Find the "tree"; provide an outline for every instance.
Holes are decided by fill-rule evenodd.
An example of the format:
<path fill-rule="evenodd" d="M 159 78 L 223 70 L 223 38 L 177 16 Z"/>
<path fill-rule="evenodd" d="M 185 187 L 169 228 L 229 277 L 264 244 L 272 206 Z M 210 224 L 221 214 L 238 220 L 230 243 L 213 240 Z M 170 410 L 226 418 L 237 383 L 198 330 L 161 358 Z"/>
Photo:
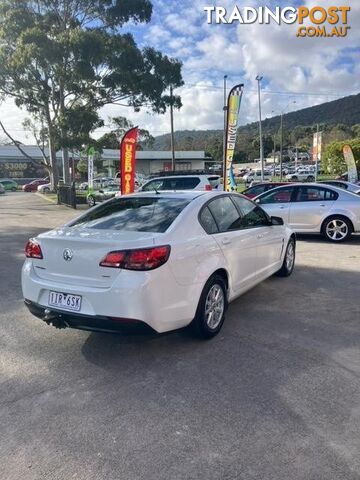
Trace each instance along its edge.
<path fill-rule="evenodd" d="M 112 129 L 111 132 L 105 134 L 97 141 L 98 149 L 108 148 L 109 149 L 118 149 L 121 140 L 125 133 L 130 129 L 134 127 L 133 123 L 124 117 L 115 117 L 110 119 L 110 125 Z M 148 130 L 143 129 L 139 129 L 138 150 L 142 150 L 143 148 L 147 148 L 151 149 L 153 145 L 154 141 L 154 137 L 150 134 Z"/>
<path fill-rule="evenodd" d="M 358 171 L 360 171 L 360 137 L 346 141 L 333 142 L 328 145 L 325 150 L 324 155 L 322 162 L 322 165 L 324 169 L 332 173 L 340 174 L 344 173 L 347 169 L 344 159 L 343 151 L 343 147 L 346 143 L 351 146 L 353 151 Z"/>
<path fill-rule="evenodd" d="M 134 24 L 151 21 L 152 7 L 150 0 L 51 0 L 3 0 L 0 5 L 0 93 L 3 98 L 13 98 L 17 106 L 26 109 L 34 121 L 41 119 L 47 132 L 49 151 L 49 166 L 53 183 L 57 181 L 56 150 L 62 147 L 65 166 L 68 162 L 68 148 L 78 147 L 88 139 L 91 132 L 102 124 L 98 112 L 101 107 L 111 103 L 129 106 L 137 110 L 144 105 L 153 112 L 164 113 L 171 99 L 167 92 L 169 86 L 178 87 L 182 85 L 181 63 L 149 47 L 142 49 L 138 48 L 132 35 L 119 33 L 122 26 L 131 20 Z M 181 102 L 179 96 L 174 96 L 175 107 L 180 108 Z"/>

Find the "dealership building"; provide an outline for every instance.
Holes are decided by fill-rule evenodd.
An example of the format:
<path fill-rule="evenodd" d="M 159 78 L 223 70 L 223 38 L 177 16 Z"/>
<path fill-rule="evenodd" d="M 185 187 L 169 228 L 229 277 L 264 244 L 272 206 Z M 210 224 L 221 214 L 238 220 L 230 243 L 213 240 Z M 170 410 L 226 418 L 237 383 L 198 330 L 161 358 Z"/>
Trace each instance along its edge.
<path fill-rule="evenodd" d="M 12 178 L 19 181 L 43 177 L 47 175 L 47 171 L 40 165 L 35 165 L 27 158 L 22 154 L 16 146 L 0 146 L 0 178 Z M 155 174 L 172 170 L 172 156 L 171 151 L 136 151 L 136 172 L 148 175 Z M 177 151 L 175 154 L 175 170 L 187 171 L 189 172 L 207 170 L 215 164 L 211 157 L 207 156 L 204 151 Z M 119 170 L 119 150 L 104 149 L 101 155 L 97 173 L 113 177 Z M 43 160 L 41 150 L 36 146 L 21 146 L 24 152 L 40 164 Z M 58 152 L 57 157 L 60 173 L 62 169 L 62 154 Z M 76 153 L 74 156 L 75 161 L 80 157 Z"/>

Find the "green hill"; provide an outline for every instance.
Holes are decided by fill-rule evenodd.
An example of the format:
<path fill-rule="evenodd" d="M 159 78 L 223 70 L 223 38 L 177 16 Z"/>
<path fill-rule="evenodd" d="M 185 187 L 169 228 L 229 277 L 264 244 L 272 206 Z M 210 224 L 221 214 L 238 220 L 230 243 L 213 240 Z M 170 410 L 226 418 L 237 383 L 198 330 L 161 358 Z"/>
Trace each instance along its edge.
<path fill-rule="evenodd" d="M 324 143 L 336 140 L 344 140 L 356 136 L 358 131 L 354 126 L 360 124 L 360 94 L 358 94 L 289 113 L 284 115 L 284 146 L 297 145 L 306 150 L 310 148 L 313 134 L 318 123 L 324 134 Z M 175 132 L 175 144 L 177 150 L 205 150 L 217 159 L 221 158 L 223 130 L 186 130 Z M 237 161 L 245 161 L 258 157 L 258 122 L 238 127 L 237 154 Z M 280 124 L 280 115 L 263 120 L 264 147 L 266 155 L 273 150 L 274 135 L 277 148 L 279 141 L 278 135 Z M 165 150 L 170 149 L 170 134 L 165 134 L 155 138 L 153 150 Z"/>

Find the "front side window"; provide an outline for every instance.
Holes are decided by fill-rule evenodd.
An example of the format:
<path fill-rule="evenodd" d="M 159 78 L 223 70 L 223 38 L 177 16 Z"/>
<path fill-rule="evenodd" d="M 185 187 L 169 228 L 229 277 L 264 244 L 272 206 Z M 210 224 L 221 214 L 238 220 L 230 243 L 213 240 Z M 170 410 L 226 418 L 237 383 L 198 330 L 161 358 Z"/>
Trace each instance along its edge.
<path fill-rule="evenodd" d="M 288 187 L 286 188 L 282 188 L 278 190 L 268 191 L 270 192 L 266 194 L 260 198 L 259 199 L 259 203 L 262 204 L 284 203 L 289 203 L 291 200 L 292 195 L 294 187 Z"/>
<path fill-rule="evenodd" d="M 323 201 L 332 201 L 338 199 L 338 193 L 324 188 L 311 186 L 304 186 L 300 187 L 296 196 L 296 202 L 302 202 Z"/>
<path fill-rule="evenodd" d="M 251 187 L 244 192 L 242 193 L 244 194 L 248 194 L 255 195 L 255 196 L 259 195 L 265 191 L 265 185 L 257 185 L 253 187 Z"/>
<path fill-rule="evenodd" d="M 258 206 L 252 202 L 243 197 L 235 195 L 232 197 L 237 207 L 240 209 L 242 216 L 240 223 L 240 228 L 251 228 L 263 226 L 268 226 L 270 222 L 268 217 L 264 211 Z"/>
<path fill-rule="evenodd" d="M 240 216 L 235 206 L 229 196 L 225 196 L 217 198 L 209 203 L 208 207 L 212 214 L 215 220 L 220 232 L 224 232 L 232 230 L 239 228 L 240 222 Z"/>
<path fill-rule="evenodd" d="M 70 224 L 70 227 L 77 226 L 92 229 L 124 231 L 151 232 L 162 233 L 166 231 L 181 212 L 191 201 L 186 199 L 158 197 L 146 197 L 116 198 L 89 211 L 86 215 Z"/>

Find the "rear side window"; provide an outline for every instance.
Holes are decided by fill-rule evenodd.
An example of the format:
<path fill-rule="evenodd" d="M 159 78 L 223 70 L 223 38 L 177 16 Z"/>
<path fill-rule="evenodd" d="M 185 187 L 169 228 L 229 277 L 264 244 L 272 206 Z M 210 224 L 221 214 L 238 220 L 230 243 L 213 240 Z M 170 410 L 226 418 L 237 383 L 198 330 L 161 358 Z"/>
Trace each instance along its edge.
<path fill-rule="evenodd" d="M 299 202 L 323 201 L 335 201 L 338 197 L 338 193 L 324 188 L 318 187 L 310 187 L 312 186 L 307 187 L 303 186 L 299 188 L 296 198 L 296 201 Z"/>
<path fill-rule="evenodd" d="M 329 181 L 331 182 L 325 182 L 323 183 L 328 183 L 329 185 L 333 185 L 333 186 L 347 190 L 348 189 L 348 185 L 346 184 L 342 184 L 344 183 Z"/>
<path fill-rule="evenodd" d="M 166 231 L 181 212 L 191 201 L 187 199 L 163 198 L 159 197 L 146 197 L 116 198 L 97 207 L 81 218 L 70 224 L 70 227 L 75 226 L 81 226 L 85 228 L 93 229 L 123 231 L 151 232 L 162 233 Z"/>
<path fill-rule="evenodd" d="M 206 207 L 201 210 L 199 221 L 200 219 L 200 223 L 206 232 L 206 233 L 211 234 L 218 233 L 218 229 L 213 216 L 210 211 L 208 207 Z"/>
<path fill-rule="evenodd" d="M 238 228 L 239 228 L 240 218 L 239 214 L 236 208 L 229 196 L 225 197 L 221 197 L 217 198 L 209 203 L 208 206 L 218 226 L 220 232 L 224 232 Z"/>
<path fill-rule="evenodd" d="M 208 177 L 209 184 L 214 188 L 218 186 L 220 183 L 220 177 L 218 176 L 211 176 L 213 177 Z"/>
<path fill-rule="evenodd" d="M 188 177 L 176 178 L 169 177 L 161 179 L 155 179 L 149 182 L 143 186 L 142 191 L 150 191 L 173 190 L 189 190 L 194 189 L 200 182 L 200 178 L 196 177 Z"/>

